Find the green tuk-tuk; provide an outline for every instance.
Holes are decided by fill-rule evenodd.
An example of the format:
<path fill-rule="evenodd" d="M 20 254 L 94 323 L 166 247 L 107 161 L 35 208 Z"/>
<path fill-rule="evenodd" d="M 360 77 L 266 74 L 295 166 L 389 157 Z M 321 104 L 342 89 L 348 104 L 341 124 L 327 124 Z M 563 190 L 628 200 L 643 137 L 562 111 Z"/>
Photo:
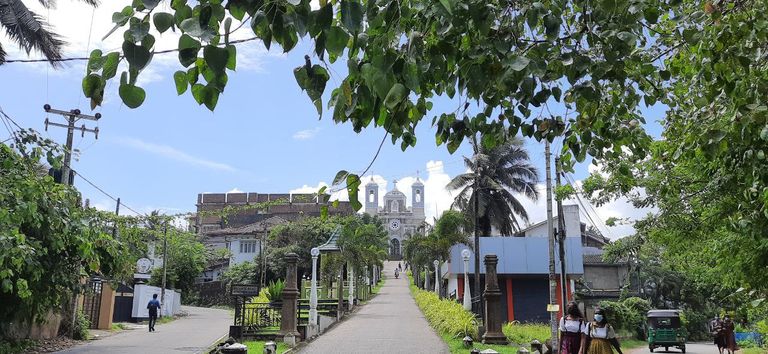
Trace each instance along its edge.
<path fill-rule="evenodd" d="M 655 348 L 663 347 L 668 351 L 670 347 L 675 347 L 679 349 L 684 353 L 686 352 L 686 340 L 685 331 L 680 322 L 680 315 L 678 310 L 650 310 L 647 314 L 648 330 L 647 337 L 649 350 L 653 352 Z"/>

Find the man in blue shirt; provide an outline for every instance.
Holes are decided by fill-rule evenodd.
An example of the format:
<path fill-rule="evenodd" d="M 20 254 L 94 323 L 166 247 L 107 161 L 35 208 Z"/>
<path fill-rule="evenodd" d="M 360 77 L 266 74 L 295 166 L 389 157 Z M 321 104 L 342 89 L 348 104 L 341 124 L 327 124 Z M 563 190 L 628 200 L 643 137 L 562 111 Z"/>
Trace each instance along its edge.
<path fill-rule="evenodd" d="M 149 331 L 151 332 L 155 331 L 154 326 L 157 320 L 158 314 L 161 304 L 157 299 L 158 295 L 153 293 L 153 299 L 148 302 L 147 308 L 149 311 Z"/>

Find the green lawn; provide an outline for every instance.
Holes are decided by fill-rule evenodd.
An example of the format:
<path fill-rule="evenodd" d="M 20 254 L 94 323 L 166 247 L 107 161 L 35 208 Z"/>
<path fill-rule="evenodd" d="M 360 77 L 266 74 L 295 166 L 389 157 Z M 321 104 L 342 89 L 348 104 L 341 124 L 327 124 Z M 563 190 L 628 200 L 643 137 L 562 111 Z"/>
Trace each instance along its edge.
<path fill-rule="evenodd" d="M 265 341 L 249 341 L 244 343 L 248 348 L 248 354 L 262 354 L 264 351 L 264 347 Z M 283 353 L 289 349 L 291 349 L 284 343 L 280 342 L 276 342 L 277 344 L 277 353 Z"/>
<path fill-rule="evenodd" d="M 768 353 L 768 349 L 754 347 L 756 348 L 744 348 L 738 351 L 737 353 L 742 354 L 763 354 Z"/>

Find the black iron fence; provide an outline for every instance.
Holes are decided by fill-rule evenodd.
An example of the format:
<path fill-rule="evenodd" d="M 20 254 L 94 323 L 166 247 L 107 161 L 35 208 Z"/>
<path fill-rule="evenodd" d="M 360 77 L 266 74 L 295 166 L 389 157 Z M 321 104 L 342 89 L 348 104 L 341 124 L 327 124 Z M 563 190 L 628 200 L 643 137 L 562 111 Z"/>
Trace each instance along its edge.
<path fill-rule="evenodd" d="M 255 335 L 261 333 L 277 333 L 280 329 L 282 307 L 275 304 L 265 303 L 244 302 L 235 308 L 234 325 L 241 327 L 241 336 L 245 337 Z"/>

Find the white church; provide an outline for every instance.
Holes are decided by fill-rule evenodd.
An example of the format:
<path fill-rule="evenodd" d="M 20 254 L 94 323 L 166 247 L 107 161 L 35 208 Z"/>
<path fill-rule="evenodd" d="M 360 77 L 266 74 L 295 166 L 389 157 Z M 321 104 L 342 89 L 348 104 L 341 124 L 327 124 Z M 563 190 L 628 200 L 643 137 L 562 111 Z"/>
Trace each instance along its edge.
<path fill-rule="evenodd" d="M 417 178 L 411 187 L 412 191 L 411 207 L 407 207 L 407 199 L 404 193 L 397 189 L 397 181 L 394 181 L 394 188 L 386 193 L 383 198 L 383 206 L 379 206 L 379 185 L 372 180 L 365 187 L 365 212 L 373 216 L 377 216 L 384 222 L 389 234 L 389 254 L 390 260 L 402 260 L 402 247 L 403 241 L 408 239 L 413 234 L 417 232 L 423 232 L 423 225 L 425 221 L 424 194 L 424 184 Z"/>

